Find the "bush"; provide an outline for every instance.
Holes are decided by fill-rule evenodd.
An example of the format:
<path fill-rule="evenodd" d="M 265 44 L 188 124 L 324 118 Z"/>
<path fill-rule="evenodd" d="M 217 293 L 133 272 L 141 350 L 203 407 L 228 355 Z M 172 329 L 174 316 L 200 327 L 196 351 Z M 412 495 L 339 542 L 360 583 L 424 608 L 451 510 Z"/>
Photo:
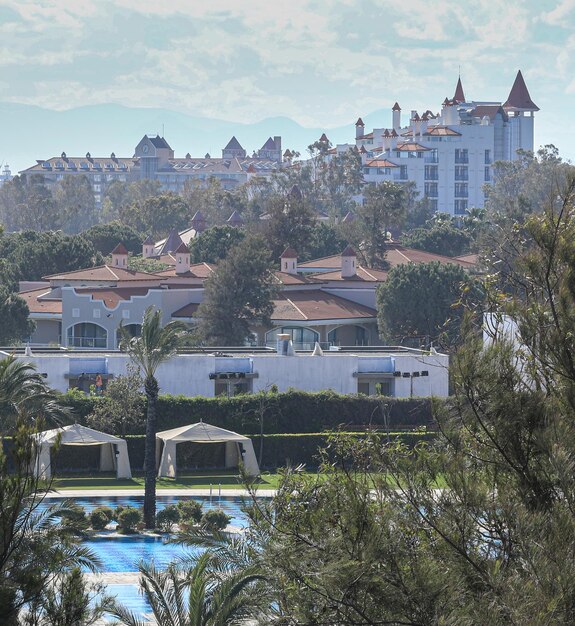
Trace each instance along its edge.
<path fill-rule="evenodd" d="M 114 510 L 110 507 L 106 506 L 102 506 L 94 508 L 90 515 L 90 519 L 91 527 L 95 530 L 104 530 L 108 523 L 115 519 L 115 514 Z"/>
<path fill-rule="evenodd" d="M 191 499 L 187 500 L 183 500 L 178 502 L 176 506 L 179 512 L 180 518 L 183 522 L 192 523 L 199 523 L 202 518 L 202 504 L 196 500 Z"/>
<path fill-rule="evenodd" d="M 140 510 L 134 507 L 129 506 L 123 507 L 117 518 L 118 522 L 118 529 L 120 532 L 127 533 L 134 532 L 142 520 L 142 514 Z"/>
<path fill-rule="evenodd" d="M 61 514 L 61 524 L 74 530 L 83 531 L 88 529 L 89 525 L 89 521 L 85 511 L 84 507 L 76 504 L 72 504 Z"/>
<path fill-rule="evenodd" d="M 156 514 L 156 526 L 165 532 L 170 532 L 172 528 L 180 519 L 180 512 L 178 506 L 173 504 L 167 506 Z"/>
<path fill-rule="evenodd" d="M 201 526 L 210 531 L 215 531 L 224 530 L 229 523 L 231 519 L 222 509 L 217 508 L 215 509 L 210 509 L 203 514 L 201 520 Z"/>
<path fill-rule="evenodd" d="M 107 515 L 102 510 L 94 509 L 90 515 L 90 524 L 93 530 L 104 530 L 110 521 Z"/>

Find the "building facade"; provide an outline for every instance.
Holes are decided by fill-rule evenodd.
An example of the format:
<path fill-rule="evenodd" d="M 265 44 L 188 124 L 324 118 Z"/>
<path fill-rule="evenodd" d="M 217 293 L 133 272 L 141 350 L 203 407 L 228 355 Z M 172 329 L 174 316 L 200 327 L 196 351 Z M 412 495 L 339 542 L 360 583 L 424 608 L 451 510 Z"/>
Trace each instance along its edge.
<path fill-rule="evenodd" d="M 454 215 L 464 215 L 467 209 L 483 207 L 485 202 L 484 186 L 493 182 L 492 163 L 502 160 L 511 161 L 517 159 L 517 150 L 534 151 L 534 113 L 539 109 L 532 100 L 520 70 L 505 102 L 467 100 L 460 78 L 453 97 L 445 99 L 439 112 L 428 110 L 422 113 L 412 110 L 406 120 L 399 103 L 395 103 L 391 112 L 392 128 L 375 128 L 367 133 L 361 117 L 356 122 L 355 143 L 337 145 L 332 152 L 336 154 L 355 147 L 361 154 L 364 178 L 367 183 L 393 182 L 402 183 L 413 181 L 421 197 L 426 197 L 432 209 Z"/>
<path fill-rule="evenodd" d="M 249 156 L 234 136 L 222 151 L 222 157 L 212 158 L 208 153 L 203 157 L 193 157 L 188 153 L 184 158 L 177 158 L 167 141 L 161 136 L 151 137 L 145 135 L 137 145 L 133 157 L 118 157 L 112 152 L 109 157 L 97 157 L 87 153 L 84 157 L 68 156 L 64 151 L 60 156 L 37 161 L 35 165 L 18 173 L 25 176 L 40 176 L 48 187 L 52 187 L 67 175 L 84 175 L 92 187 L 97 208 L 101 206 L 107 186 L 115 181 L 130 182 L 146 179 L 158 181 L 166 191 L 181 193 L 186 183 L 204 184 L 210 179 L 217 179 L 225 189 L 231 189 L 257 176 L 268 177 L 283 165 L 280 136 L 269 138 L 260 149 Z"/>
<path fill-rule="evenodd" d="M 218 395 L 255 392 L 267 390 L 274 384 L 282 393 L 292 388 L 304 391 L 315 392 L 329 389 L 342 394 L 359 393 L 370 395 L 380 394 L 395 397 L 445 397 L 449 394 L 448 375 L 448 355 L 432 354 L 400 347 L 383 347 L 377 350 L 331 351 L 321 355 L 303 354 L 285 356 L 273 350 L 233 351 L 225 356 L 203 353 L 180 354 L 158 368 L 157 377 L 162 393 L 175 395 L 212 397 Z M 32 354 L 17 354 L 17 358 L 34 364 L 51 388 L 64 392 L 72 388 L 84 388 L 94 383 L 96 374 L 102 376 L 104 383 L 119 375 L 126 374 L 129 358 L 126 354 L 118 352 L 77 351 L 69 353 L 34 350 Z"/>

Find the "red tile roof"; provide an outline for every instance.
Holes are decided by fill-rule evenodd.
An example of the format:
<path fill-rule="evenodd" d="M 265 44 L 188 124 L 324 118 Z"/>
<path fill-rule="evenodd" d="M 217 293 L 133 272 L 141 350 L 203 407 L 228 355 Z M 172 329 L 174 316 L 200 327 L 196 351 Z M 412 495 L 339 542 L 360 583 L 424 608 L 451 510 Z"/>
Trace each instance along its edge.
<path fill-rule="evenodd" d="M 112 251 L 111 254 L 126 255 L 128 255 L 128 251 L 123 243 L 119 242 L 117 245 Z"/>
<path fill-rule="evenodd" d="M 452 129 L 447 126 L 438 125 L 436 126 L 431 126 L 424 132 L 424 136 L 460 136 L 462 134 Z"/>
<path fill-rule="evenodd" d="M 420 263 L 426 263 L 436 261 L 443 263 L 454 263 L 462 266 L 462 267 L 471 269 L 474 264 L 468 261 L 422 251 L 405 247 L 400 244 L 394 242 L 387 245 L 386 259 L 391 267 L 409 262 Z M 339 269 L 341 268 L 341 255 L 330 256 L 297 264 L 299 268 Z M 365 268 L 368 272 L 373 272 L 372 268 Z M 325 276 L 319 273 L 315 276 Z"/>
<path fill-rule="evenodd" d="M 430 148 L 421 145 L 415 142 L 405 142 L 407 143 L 398 144 L 395 149 L 399 151 L 408 151 L 412 152 L 425 151 L 429 151 Z"/>
<path fill-rule="evenodd" d="M 152 281 L 158 278 L 160 274 L 143 272 L 105 265 L 89 268 L 42 277 L 46 280 L 52 281 L 57 280 L 88 281 Z"/>
<path fill-rule="evenodd" d="M 311 291 L 296 291 L 286 292 L 274 301 L 274 311 L 271 317 L 275 322 L 286 321 L 314 321 L 334 319 L 374 319 L 377 314 L 375 310 L 335 295 L 329 294 L 319 290 Z"/>
<path fill-rule="evenodd" d="M 297 253 L 293 248 L 288 246 L 282 253 L 279 258 L 297 258 Z"/>
<path fill-rule="evenodd" d="M 386 159 L 372 159 L 374 160 L 367 161 L 366 165 L 368 166 L 375 167 L 384 167 L 395 168 L 399 167 L 398 165 Z"/>
<path fill-rule="evenodd" d="M 323 280 L 327 282 L 335 281 L 370 282 L 383 282 L 387 280 L 388 272 L 383 270 L 373 269 L 366 269 L 361 266 L 357 266 L 355 275 L 351 277 L 345 278 L 341 276 L 341 269 L 328 272 L 317 273 L 312 275 L 315 278 Z"/>
<path fill-rule="evenodd" d="M 76 293 L 80 295 L 91 295 L 91 299 L 94 301 L 103 301 L 104 305 L 110 309 L 116 307 L 120 301 L 129 301 L 134 296 L 143 296 L 147 294 L 150 289 L 143 287 L 135 288 L 131 287 L 129 288 L 113 288 L 109 289 L 95 288 L 76 288 Z"/>
<path fill-rule="evenodd" d="M 55 294 L 51 297 L 53 290 L 49 288 L 42 288 L 18 293 L 18 296 L 25 300 L 31 313 L 62 314 L 62 303 L 59 289 L 57 297 Z"/>

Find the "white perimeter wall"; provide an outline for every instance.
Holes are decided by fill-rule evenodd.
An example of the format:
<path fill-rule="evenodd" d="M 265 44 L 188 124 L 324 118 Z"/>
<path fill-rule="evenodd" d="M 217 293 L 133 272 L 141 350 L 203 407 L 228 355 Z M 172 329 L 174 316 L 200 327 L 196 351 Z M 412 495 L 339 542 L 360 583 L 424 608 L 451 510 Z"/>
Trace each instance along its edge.
<path fill-rule="evenodd" d="M 358 371 L 358 361 L 363 357 L 378 358 L 376 354 L 355 355 L 351 354 L 332 354 L 316 357 L 305 355 L 290 357 L 272 355 L 253 355 L 253 372 L 259 375 L 253 379 L 253 392 L 276 385 L 280 391 L 287 391 L 289 387 L 304 391 L 319 391 L 329 389 L 343 394 L 357 393 L 357 378 L 353 374 Z M 176 395 L 194 396 L 199 395 L 209 397 L 214 396 L 215 383 L 208 376 L 216 370 L 216 357 L 209 355 L 181 355 L 160 366 L 157 373 L 161 393 Z M 428 371 L 428 376 L 394 378 L 395 397 L 432 396 L 448 396 L 448 357 L 444 355 L 422 355 L 407 353 L 387 354 L 395 359 L 395 370 L 404 373 Z M 47 374 L 46 382 L 52 387 L 64 393 L 69 387 L 67 375 L 70 370 L 70 359 L 79 358 L 88 359 L 92 356 L 83 353 L 76 356 L 53 355 L 21 356 L 17 358 L 36 364 L 38 371 Z M 126 373 L 127 356 L 120 354 L 108 355 L 108 373 L 117 376 Z M 99 353 L 91 357 L 100 359 L 104 356 Z"/>

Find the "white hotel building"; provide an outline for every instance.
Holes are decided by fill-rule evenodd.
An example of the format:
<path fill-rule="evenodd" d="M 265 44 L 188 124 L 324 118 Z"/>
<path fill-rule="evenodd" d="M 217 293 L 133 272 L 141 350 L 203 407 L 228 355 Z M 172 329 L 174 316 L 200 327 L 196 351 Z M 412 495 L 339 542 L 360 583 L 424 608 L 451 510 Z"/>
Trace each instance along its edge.
<path fill-rule="evenodd" d="M 414 181 L 421 197 L 427 197 L 433 209 L 455 215 L 464 215 L 467 209 L 484 206 L 484 184 L 492 182 L 491 166 L 495 161 L 516 159 L 518 149 L 534 151 L 534 113 L 540 109 L 532 101 L 522 75 L 519 70 L 506 102 L 466 100 L 460 78 L 453 99 L 445 98 L 440 113 L 411 111 L 407 125 L 402 124 L 402 111 L 397 101 L 392 110 L 392 128 L 375 128 L 367 134 L 362 119 L 357 119 L 355 145 L 361 152 L 365 181 L 369 183 Z M 333 149 L 332 154 L 351 149 L 352 144 L 343 144 Z"/>

